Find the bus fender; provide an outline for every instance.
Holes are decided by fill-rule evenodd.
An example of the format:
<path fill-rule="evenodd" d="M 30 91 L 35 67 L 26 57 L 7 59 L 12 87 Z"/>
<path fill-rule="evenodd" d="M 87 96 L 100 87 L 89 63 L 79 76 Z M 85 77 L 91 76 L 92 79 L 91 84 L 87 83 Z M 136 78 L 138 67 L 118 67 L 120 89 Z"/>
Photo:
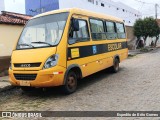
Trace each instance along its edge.
<path fill-rule="evenodd" d="M 66 71 L 64 76 L 64 80 L 63 84 L 65 84 L 67 76 L 67 75 L 71 69 L 79 69 L 80 71 L 80 75 L 79 73 L 80 76 L 78 77 L 82 78 L 82 74 L 80 66 L 77 64 L 73 64 L 69 66 Z"/>
<path fill-rule="evenodd" d="M 114 56 L 113 59 L 113 64 L 118 57 L 118 59 L 120 64 L 120 56 L 118 54 Z"/>

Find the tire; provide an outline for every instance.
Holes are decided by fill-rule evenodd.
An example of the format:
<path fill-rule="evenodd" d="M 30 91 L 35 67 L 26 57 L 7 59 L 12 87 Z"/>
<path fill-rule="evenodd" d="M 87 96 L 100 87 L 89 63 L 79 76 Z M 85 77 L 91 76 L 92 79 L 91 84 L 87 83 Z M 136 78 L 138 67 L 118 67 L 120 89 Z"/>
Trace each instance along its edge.
<path fill-rule="evenodd" d="M 114 63 L 112 67 L 111 66 L 111 70 L 113 73 L 117 73 L 119 70 L 119 63 L 120 63 L 118 59 L 116 58 L 114 61 Z"/>
<path fill-rule="evenodd" d="M 71 71 L 67 74 L 67 76 L 65 81 L 65 85 L 63 86 L 62 87 L 62 92 L 65 94 L 69 94 L 67 95 L 71 94 L 75 92 L 77 88 L 77 76 L 75 72 Z"/>

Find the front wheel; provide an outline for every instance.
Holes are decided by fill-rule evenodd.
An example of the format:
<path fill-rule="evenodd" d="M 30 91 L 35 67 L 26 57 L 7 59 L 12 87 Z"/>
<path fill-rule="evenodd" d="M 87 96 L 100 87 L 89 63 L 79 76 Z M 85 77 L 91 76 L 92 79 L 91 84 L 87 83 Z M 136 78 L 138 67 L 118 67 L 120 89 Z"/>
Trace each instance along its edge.
<path fill-rule="evenodd" d="M 119 60 L 117 59 L 116 58 L 112 67 L 111 66 L 111 70 L 113 73 L 117 73 L 119 70 Z"/>
<path fill-rule="evenodd" d="M 66 79 L 65 84 L 66 85 L 62 86 L 62 89 L 65 94 L 71 94 L 75 92 L 77 88 L 77 75 L 74 73 L 76 72 L 70 71 L 67 75 Z"/>

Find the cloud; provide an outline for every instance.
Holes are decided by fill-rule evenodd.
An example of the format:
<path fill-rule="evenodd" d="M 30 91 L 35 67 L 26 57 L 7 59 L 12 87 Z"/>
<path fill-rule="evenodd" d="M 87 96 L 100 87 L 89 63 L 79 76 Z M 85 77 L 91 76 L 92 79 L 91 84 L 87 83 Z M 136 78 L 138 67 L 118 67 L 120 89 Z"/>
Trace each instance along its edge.
<path fill-rule="evenodd" d="M 5 0 L 5 10 L 8 11 L 20 13 L 23 13 L 24 15 L 25 11 L 25 1 L 23 0 Z"/>

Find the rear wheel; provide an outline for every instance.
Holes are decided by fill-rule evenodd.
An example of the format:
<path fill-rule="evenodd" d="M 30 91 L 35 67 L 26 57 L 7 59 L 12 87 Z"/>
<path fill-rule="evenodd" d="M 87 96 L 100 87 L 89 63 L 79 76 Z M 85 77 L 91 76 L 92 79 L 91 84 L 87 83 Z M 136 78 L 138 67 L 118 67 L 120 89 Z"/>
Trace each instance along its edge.
<path fill-rule="evenodd" d="M 111 66 L 111 70 L 113 73 L 117 73 L 119 70 L 119 60 L 116 58 L 112 67 Z"/>
<path fill-rule="evenodd" d="M 62 89 L 65 94 L 71 94 L 75 92 L 77 88 L 77 76 L 75 72 L 71 71 L 67 74 L 67 75 L 66 79 L 65 84 L 66 85 L 62 86 Z"/>

